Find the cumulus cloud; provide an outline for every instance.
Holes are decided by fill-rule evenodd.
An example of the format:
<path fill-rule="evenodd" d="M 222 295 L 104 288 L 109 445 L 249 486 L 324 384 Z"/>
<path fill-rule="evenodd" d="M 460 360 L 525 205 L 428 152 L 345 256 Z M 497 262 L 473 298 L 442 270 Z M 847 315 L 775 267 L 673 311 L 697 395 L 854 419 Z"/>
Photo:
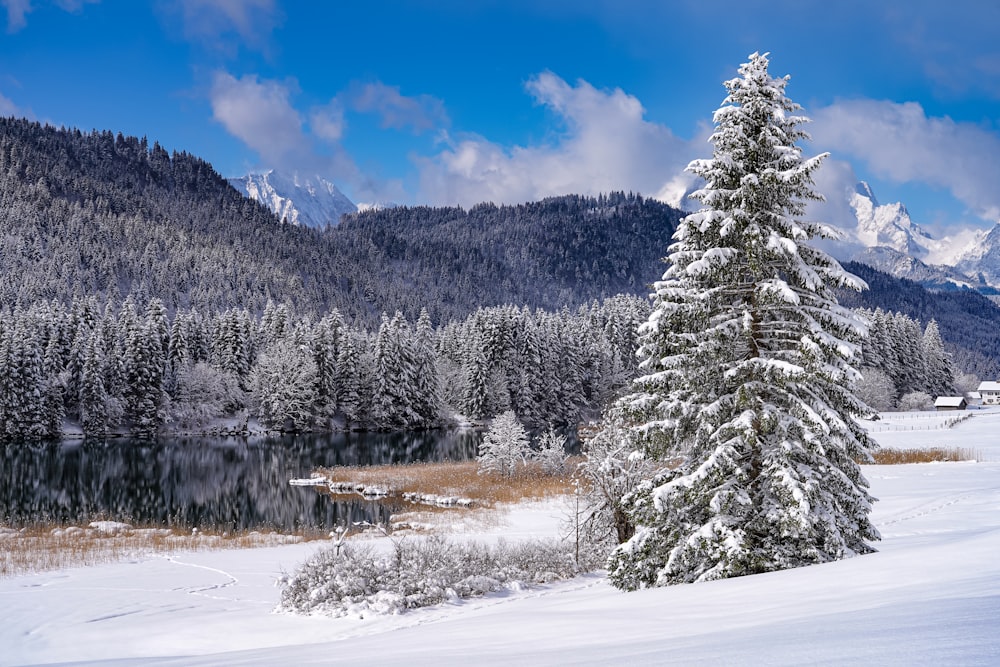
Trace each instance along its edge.
<path fill-rule="evenodd" d="M 310 115 L 310 128 L 314 134 L 324 140 L 331 142 L 337 142 L 342 138 L 345 127 L 344 111 L 342 105 L 336 100 L 332 100 L 328 105 L 314 109 Z"/>
<path fill-rule="evenodd" d="M 234 34 L 240 38 L 242 42 L 256 48 L 264 47 L 270 35 L 282 18 L 274 0 L 175 0 L 168 8 L 179 13 L 184 36 L 188 39 L 208 44 L 215 48 L 228 48 L 223 36 Z"/>
<path fill-rule="evenodd" d="M 816 143 L 861 161 L 877 176 L 900 183 L 917 182 L 944 188 L 982 219 L 994 222 L 1000 221 L 1000 161 L 1000 137 L 996 132 L 974 124 L 956 122 L 946 117 L 928 117 L 919 104 L 868 100 L 850 100 L 836 103 L 815 112 L 811 131 Z"/>
<path fill-rule="evenodd" d="M 355 196 L 375 200 L 397 201 L 403 198 L 402 185 L 396 181 L 382 181 L 361 173 L 354 161 L 339 144 L 344 128 L 343 112 L 337 99 L 303 114 L 294 107 L 292 98 L 297 89 L 296 83 L 262 80 L 253 74 L 237 78 L 226 72 L 219 71 L 215 75 L 208 94 L 214 117 L 228 132 L 258 154 L 262 167 L 293 171 L 317 173 L 349 186 Z"/>
<path fill-rule="evenodd" d="M 217 72 L 210 90 L 210 99 L 214 119 L 223 125 L 227 131 L 258 153 L 265 162 L 282 165 L 308 151 L 308 144 L 304 136 L 302 119 L 290 102 L 290 89 L 288 85 L 272 81 L 261 81 L 254 75 L 247 75 L 239 79 L 225 72 Z"/>
<path fill-rule="evenodd" d="M 0 117 L 5 117 L 18 116 L 22 115 L 19 109 L 15 103 L 0 92 Z"/>
<path fill-rule="evenodd" d="M 0 0 L 0 4 L 7 12 L 7 33 L 15 33 L 27 26 L 27 16 L 34 8 L 32 0 Z M 100 0 L 54 0 L 53 4 L 66 11 L 76 13 L 82 11 L 84 4 L 96 4 Z"/>
<path fill-rule="evenodd" d="M 0 0 L 0 4 L 4 5 L 7 15 L 7 33 L 14 33 L 20 30 L 26 26 L 26 16 L 32 9 L 30 0 Z"/>
<path fill-rule="evenodd" d="M 448 117 L 442 102 L 430 95 L 406 96 L 401 94 L 399 87 L 386 85 L 380 81 L 356 86 L 348 96 L 353 110 L 360 112 L 378 114 L 381 118 L 382 128 L 404 129 L 408 127 L 417 133 L 449 125 Z"/>
<path fill-rule="evenodd" d="M 653 195 L 684 169 L 693 153 L 691 144 L 673 135 L 669 128 L 645 120 L 645 111 L 638 100 L 620 89 L 599 90 L 581 79 L 573 86 L 551 72 L 543 72 L 529 81 L 525 87 L 538 103 L 547 107 L 560 118 L 565 127 L 553 144 L 505 147 L 473 134 L 454 138 L 443 134 L 447 147 L 434 156 L 418 160 L 423 199 L 437 204 L 471 204 L 483 201 L 517 202 L 570 193 L 593 194 L 615 190 L 631 190 Z"/>

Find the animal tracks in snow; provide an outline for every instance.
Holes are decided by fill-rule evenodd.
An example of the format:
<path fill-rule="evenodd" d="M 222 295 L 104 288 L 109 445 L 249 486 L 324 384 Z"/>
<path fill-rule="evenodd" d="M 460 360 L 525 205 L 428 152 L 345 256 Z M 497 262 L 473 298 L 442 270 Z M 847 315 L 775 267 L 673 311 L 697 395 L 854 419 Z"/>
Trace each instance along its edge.
<path fill-rule="evenodd" d="M 184 562 L 172 556 L 165 556 L 166 561 L 179 566 L 204 570 L 216 573 L 228 579 L 222 583 L 198 587 L 182 587 L 173 590 L 183 590 L 190 594 L 217 600 L 233 601 L 235 598 L 208 595 L 207 592 L 212 591 L 216 591 L 234 586 L 239 584 L 239 580 L 230 573 L 220 569 L 207 566 Z"/>

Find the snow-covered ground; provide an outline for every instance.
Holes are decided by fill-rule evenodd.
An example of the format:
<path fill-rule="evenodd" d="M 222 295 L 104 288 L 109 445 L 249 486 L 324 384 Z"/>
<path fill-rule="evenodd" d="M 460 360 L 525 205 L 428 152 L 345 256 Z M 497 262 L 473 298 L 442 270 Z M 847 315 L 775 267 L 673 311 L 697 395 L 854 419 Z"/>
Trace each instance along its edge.
<path fill-rule="evenodd" d="M 326 619 L 272 614 L 280 593 L 273 583 L 282 571 L 291 571 L 319 545 L 307 544 L 252 550 L 181 554 L 0 580 L 0 665 L 44 664 L 187 665 L 251 664 L 481 665 L 789 664 L 1000 665 L 1000 412 L 983 410 L 951 429 L 905 430 L 922 416 L 899 417 L 901 428 L 874 434 L 883 445 L 895 447 L 956 446 L 978 451 L 984 462 L 865 467 L 865 472 L 879 501 L 872 516 L 883 537 L 878 553 L 831 564 L 723 581 L 627 593 L 618 592 L 600 575 L 388 617 Z M 557 534 L 567 510 L 557 502 L 514 507 L 502 520 L 471 529 L 485 539 Z"/>

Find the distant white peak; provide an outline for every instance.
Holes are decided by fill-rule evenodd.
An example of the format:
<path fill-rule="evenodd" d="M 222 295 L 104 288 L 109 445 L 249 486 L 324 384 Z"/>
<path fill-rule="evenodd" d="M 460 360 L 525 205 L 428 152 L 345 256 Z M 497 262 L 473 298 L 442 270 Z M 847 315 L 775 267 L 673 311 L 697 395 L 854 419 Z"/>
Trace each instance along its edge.
<path fill-rule="evenodd" d="M 855 192 L 860 195 L 870 200 L 874 206 L 878 206 L 879 204 L 869 184 L 864 181 L 859 181 L 855 187 Z"/>
<path fill-rule="evenodd" d="M 856 187 L 850 198 L 850 204 L 855 212 L 857 222 L 856 235 L 859 242 L 868 247 L 886 246 L 915 257 L 922 258 L 938 249 L 939 242 L 931 237 L 913 222 L 905 206 L 901 203 L 879 204 L 868 184 L 861 181 Z"/>
<path fill-rule="evenodd" d="M 871 249 L 890 249 L 908 257 L 917 259 L 930 266 L 955 267 L 966 274 L 973 275 L 982 270 L 981 261 L 992 251 L 987 231 L 970 228 L 952 228 L 948 236 L 940 238 L 933 237 L 912 220 L 907 208 L 901 203 L 879 204 L 869 184 L 865 182 L 858 182 L 850 196 L 850 204 L 855 213 L 857 225 L 854 233 L 858 242 Z M 901 258 L 897 257 L 890 272 L 899 275 L 902 270 Z M 883 256 L 880 260 L 884 268 L 888 260 Z"/>
<path fill-rule="evenodd" d="M 321 228 L 327 225 L 337 225 L 342 214 L 355 212 L 358 208 L 330 181 L 319 175 L 304 176 L 298 172 L 285 173 L 272 170 L 253 174 L 229 181 L 247 196 L 264 204 L 280 219 L 291 224 Z"/>

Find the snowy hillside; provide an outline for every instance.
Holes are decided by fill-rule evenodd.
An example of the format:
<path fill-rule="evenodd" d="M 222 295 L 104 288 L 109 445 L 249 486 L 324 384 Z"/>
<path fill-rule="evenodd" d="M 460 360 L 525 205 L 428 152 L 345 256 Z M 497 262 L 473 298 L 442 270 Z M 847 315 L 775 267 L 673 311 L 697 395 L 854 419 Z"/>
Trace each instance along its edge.
<path fill-rule="evenodd" d="M 336 226 L 343 214 L 356 212 L 358 208 L 331 182 L 318 175 L 304 176 L 296 172 L 289 174 L 271 170 L 228 180 L 232 185 L 243 194 L 264 204 L 280 218 L 291 224 L 320 228 L 330 225 Z"/>
<path fill-rule="evenodd" d="M 602 574 L 387 616 L 331 618 L 272 614 L 280 593 L 273 582 L 319 548 L 315 543 L 253 550 L 218 551 L 139 557 L 116 564 L 0 579 L 0 664 L 239 665 L 314 664 L 417 665 L 635 665 L 639 664 L 770 665 L 980 665 L 997 664 L 1000 646 L 996 625 L 1000 607 L 1000 447 L 995 436 L 1000 425 L 1000 412 L 983 410 L 952 429 L 942 428 L 932 413 L 895 413 L 872 435 L 886 447 L 962 446 L 978 451 L 984 461 L 863 467 L 877 501 L 872 517 L 882 536 L 878 553 L 826 564 L 727 580 L 624 593 L 612 588 Z M 570 508 L 560 501 L 515 506 L 493 521 L 469 524 L 467 536 L 488 541 L 559 535 Z M 371 539 L 372 548 L 391 549 L 390 539 Z"/>

